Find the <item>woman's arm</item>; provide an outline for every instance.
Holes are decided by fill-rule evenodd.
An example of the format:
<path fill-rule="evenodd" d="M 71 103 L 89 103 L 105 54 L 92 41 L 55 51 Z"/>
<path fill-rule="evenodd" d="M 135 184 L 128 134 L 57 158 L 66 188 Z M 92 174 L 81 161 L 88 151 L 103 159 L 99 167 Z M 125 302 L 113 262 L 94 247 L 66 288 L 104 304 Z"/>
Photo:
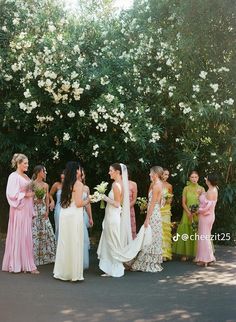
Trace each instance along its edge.
<path fill-rule="evenodd" d="M 112 188 L 114 196 L 114 200 L 110 198 L 105 195 L 103 197 L 104 200 L 108 203 L 112 205 L 117 208 L 119 208 L 121 205 L 121 194 L 120 190 L 117 185 L 118 184 L 113 183 Z"/>
<path fill-rule="evenodd" d="M 152 197 L 151 202 L 148 208 L 146 218 L 144 223 L 144 227 L 148 227 L 150 220 L 151 216 L 152 216 L 155 205 L 158 201 L 161 191 L 160 187 L 156 185 L 153 185 L 152 192 Z"/>
<path fill-rule="evenodd" d="M 52 185 L 52 186 L 49 193 L 50 204 L 49 205 L 51 212 L 55 207 L 55 203 L 54 198 L 53 198 L 58 189 L 58 184 L 60 183 L 56 182 Z"/>
<path fill-rule="evenodd" d="M 130 202 L 130 207 L 133 207 L 135 204 L 137 199 L 138 189 L 137 191 L 137 186 L 136 182 L 132 182 L 133 193 L 133 197 L 131 201 Z"/>
<path fill-rule="evenodd" d="M 82 199 L 83 193 L 83 185 L 78 179 L 74 185 L 73 190 L 73 195 L 76 207 L 80 208 L 81 207 L 85 207 L 90 201 L 88 197 L 86 200 L 84 200 Z"/>
<path fill-rule="evenodd" d="M 186 212 L 188 216 L 189 221 L 192 221 L 192 218 L 193 216 L 190 211 L 187 205 L 186 189 L 188 187 L 185 187 L 183 192 L 182 199 L 182 206 L 183 208 Z"/>
<path fill-rule="evenodd" d="M 48 184 L 45 183 L 46 195 L 46 206 L 45 219 L 48 219 L 49 211 L 49 188 Z"/>
<path fill-rule="evenodd" d="M 91 228 L 93 226 L 93 222 L 92 211 L 91 204 L 90 202 L 85 206 L 86 210 L 86 211 L 88 215 L 89 219 L 89 224 Z M 90 195 L 90 191 L 89 187 L 86 186 L 86 192 L 88 193 L 88 197 Z"/>

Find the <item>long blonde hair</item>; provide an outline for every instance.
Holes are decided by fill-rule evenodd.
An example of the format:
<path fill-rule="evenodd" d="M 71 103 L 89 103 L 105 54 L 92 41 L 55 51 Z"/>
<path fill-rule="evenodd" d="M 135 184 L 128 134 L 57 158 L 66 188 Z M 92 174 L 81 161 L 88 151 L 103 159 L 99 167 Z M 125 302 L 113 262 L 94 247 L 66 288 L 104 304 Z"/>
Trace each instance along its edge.
<path fill-rule="evenodd" d="M 19 153 L 15 153 L 13 156 L 12 160 L 11 161 L 12 168 L 15 168 L 16 169 L 18 164 L 20 164 L 26 159 L 28 159 L 26 155 Z"/>

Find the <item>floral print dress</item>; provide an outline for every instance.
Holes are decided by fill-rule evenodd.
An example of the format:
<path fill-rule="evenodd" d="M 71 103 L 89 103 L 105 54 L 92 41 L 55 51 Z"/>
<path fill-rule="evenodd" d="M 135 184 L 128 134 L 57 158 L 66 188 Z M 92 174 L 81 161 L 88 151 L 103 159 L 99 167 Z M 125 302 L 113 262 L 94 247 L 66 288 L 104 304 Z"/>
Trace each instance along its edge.
<path fill-rule="evenodd" d="M 35 197 L 34 202 L 34 208 L 35 216 L 33 219 L 33 228 L 32 226 L 33 239 L 34 259 L 37 266 L 51 263 L 55 261 L 56 245 L 55 237 L 52 226 L 50 222 L 49 218 L 45 219 L 46 207 L 46 195 L 40 200 Z"/>

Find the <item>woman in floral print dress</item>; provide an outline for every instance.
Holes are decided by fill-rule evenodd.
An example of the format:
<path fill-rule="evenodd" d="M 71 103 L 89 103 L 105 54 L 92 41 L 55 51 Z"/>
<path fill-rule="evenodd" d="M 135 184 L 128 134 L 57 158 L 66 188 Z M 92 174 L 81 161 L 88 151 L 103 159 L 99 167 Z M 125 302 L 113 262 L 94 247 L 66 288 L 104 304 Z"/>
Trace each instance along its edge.
<path fill-rule="evenodd" d="M 32 184 L 35 193 L 34 200 L 34 208 L 35 216 L 33 219 L 33 225 L 32 229 L 33 235 L 33 239 L 34 257 L 36 265 L 42 265 L 51 263 L 55 261 L 56 244 L 55 237 L 52 226 L 48 217 L 49 205 L 49 199 L 48 184 L 44 182 L 46 175 L 46 170 L 44 166 L 40 165 L 35 167 L 34 172 L 33 178 L 34 180 Z"/>

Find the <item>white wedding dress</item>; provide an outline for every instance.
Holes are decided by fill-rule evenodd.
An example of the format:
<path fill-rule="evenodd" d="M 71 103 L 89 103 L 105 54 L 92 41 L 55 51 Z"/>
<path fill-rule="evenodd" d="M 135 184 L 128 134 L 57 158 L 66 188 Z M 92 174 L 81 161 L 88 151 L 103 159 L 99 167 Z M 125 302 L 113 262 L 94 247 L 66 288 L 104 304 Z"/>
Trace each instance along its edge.
<path fill-rule="evenodd" d="M 116 208 L 108 202 L 105 211 L 105 215 L 102 226 L 103 229 L 98 248 L 97 252 L 99 260 L 99 268 L 104 272 L 109 275 L 113 277 L 120 277 L 124 275 L 124 269 L 123 262 L 127 262 L 135 258 L 139 251 L 151 243 L 152 239 L 151 229 L 150 226 L 146 229 L 143 225 L 141 228 L 135 239 L 130 241 L 126 246 L 123 246 L 121 240 L 121 228 L 122 226 L 121 221 L 122 211 L 122 207 Z M 110 199 L 114 199 L 113 191 L 111 190 L 108 196 Z M 121 192 L 121 187 L 119 183 L 115 183 L 118 187 Z"/>

